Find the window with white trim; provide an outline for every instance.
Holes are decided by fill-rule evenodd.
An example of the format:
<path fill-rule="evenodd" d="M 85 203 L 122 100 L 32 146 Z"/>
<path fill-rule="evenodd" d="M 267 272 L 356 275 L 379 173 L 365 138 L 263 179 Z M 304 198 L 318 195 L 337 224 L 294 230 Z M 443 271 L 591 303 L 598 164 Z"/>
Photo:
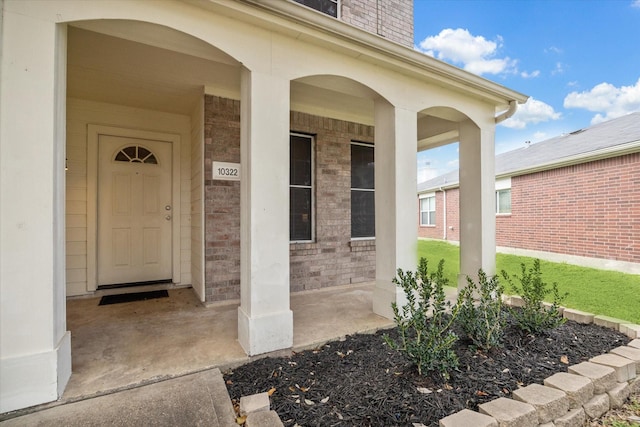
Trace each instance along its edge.
<path fill-rule="evenodd" d="M 435 195 L 424 197 L 420 197 L 420 226 L 430 226 L 435 225 L 436 217 L 436 203 Z"/>
<path fill-rule="evenodd" d="M 374 147 L 371 143 L 351 142 L 351 238 L 371 238 L 375 237 L 375 178 Z"/>
<path fill-rule="evenodd" d="M 290 134 L 290 241 L 312 241 L 313 235 L 313 137 L 308 135 L 296 134 Z"/>
<path fill-rule="evenodd" d="M 296 2 L 336 18 L 338 17 L 338 0 L 293 0 Z"/>
<path fill-rule="evenodd" d="M 495 186 L 496 190 L 495 195 L 496 193 L 496 214 L 511 214 L 511 178 L 509 177 L 497 180 Z"/>

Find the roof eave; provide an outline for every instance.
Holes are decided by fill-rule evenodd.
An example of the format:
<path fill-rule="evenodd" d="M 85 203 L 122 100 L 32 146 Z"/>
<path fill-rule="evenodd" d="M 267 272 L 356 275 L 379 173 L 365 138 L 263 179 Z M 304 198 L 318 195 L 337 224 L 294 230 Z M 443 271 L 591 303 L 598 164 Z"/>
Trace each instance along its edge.
<path fill-rule="evenodd" d="M 469 92 L 497 106 L 507 106 L 511 100 L 520 103 L 526 102 L 528 96 L 466 71 L 364 30 L 291 1 L 266 2 L 259 0 L 239 0 L 233 3 L 226 0 L 187 0 L 201 7 L 218 9 L 227 8 L 244 15 L 248 20 L 261 22 L 266 29 L 277 24 L 283 32 L 299 33 L 298 38 L 304 33 L 304 38 L 323 44 L 329 43 L 341 50 L 346 50 L 359 59 L 382 63 L 387 67 L 418 78 L 431 80 L 442 86 L 460 91 Z M 321 33 L 330 38 L 318 37 Z M 278 18 L 276 23 L 273 17 Z"/>

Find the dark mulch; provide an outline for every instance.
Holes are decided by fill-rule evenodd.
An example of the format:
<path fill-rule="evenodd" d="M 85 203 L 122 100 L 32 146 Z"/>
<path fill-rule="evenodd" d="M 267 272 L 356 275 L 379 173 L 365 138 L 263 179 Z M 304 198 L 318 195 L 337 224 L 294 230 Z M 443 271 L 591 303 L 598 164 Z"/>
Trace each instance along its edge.
<path fill-rule="evenodd" d="M 501 397 L 510 397 L 512 390 L 533 383 L 542 383 L 545 378 L 556 372 L 566 372 L 568 365 L 579 363 L 628 342 L 627 336 L 602 327 L 568 322 L 560 327 L 539 336 L 526 335 L 509 325 L 504 345 L 502 349 L 486 353 L 475 351 L 464 341 L 458 341 L 455 350 L 460 360 L 460 365 L 447 382 L 436 376 L 419 377 L 416 369 L 399 353 L 388 348 L 382 337 L 385 332 L 394 337 L 395 329 L 370 335 L 352 335 L 341 341 L 331 342 L 316 350 L 305 351 L 286 358 L 265 358 L 237 368 L 225 375 L 230 396 L 234 399 L 275 388 L 270 404 L 287 426 L 411 426 L 413 422 L 436 427 L 439 419 L 465 408 L 476 410 L 477 405 Z"/>

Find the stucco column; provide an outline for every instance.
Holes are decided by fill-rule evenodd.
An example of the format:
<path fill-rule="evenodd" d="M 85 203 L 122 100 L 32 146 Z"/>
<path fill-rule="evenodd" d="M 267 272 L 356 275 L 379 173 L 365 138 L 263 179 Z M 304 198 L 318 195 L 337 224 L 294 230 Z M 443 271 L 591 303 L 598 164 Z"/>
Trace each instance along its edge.
<path fill-rule="evenodd" d="M 495 161 L 494 132 L 493 126 L 489 126 L 485 129 L 481 129 L 468 119 L 461 123 L 459 128 L 460 192 L 460 273 L 458 280 L 458 289 L 467 285 L 466 276 L 471 277 L 475 280 L 481 267 L 488 276 L 495 275 L 495 258 L 496 254 L 495 239 L 496 226 L 495 217 L 495 178 L 494 165 Z"/>
<path fill-rule="evenodd" d="M 373 311 L 378 314 L 393 319 L 391 304 L 396 301 L 399 305 L 405 304 L 404 293 L 392 283 L 398 268 L 405 270 L 415 270 L 416 266 L 417 229 L 415 225 L 415 204 L 417 184 L 417 112 L 396 108 L 384 101 L 377 101 L 375 105 L 375 188 L 376 254 L 376 282 L 373 299 Z"/>
<path fill-rule="evenodd" d="M 0 74 L 0 363 L 0 413 L 55 400 L 61 395 L 71 374 L 70 333 L 66 331 L 64 215 L 65 106 L 66 64 L 66 27 L 12 12 L 5 2 L 2 29 L 2 58 Z"/>
<path fill-rule="evenodd" d="M 293 343 L 293 317 L 289 302 L 289 96 L 289 81 L 270 74 L 243 69 L 241 78 L 241 305 L 238 310 L 238 340 L 249 356 L 290 347 Z"/>

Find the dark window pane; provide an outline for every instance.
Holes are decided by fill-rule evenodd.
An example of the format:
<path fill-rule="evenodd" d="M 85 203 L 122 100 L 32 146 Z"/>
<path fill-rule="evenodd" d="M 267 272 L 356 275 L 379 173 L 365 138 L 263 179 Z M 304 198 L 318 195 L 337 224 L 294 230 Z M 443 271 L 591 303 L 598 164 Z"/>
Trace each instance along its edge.
<path fill-rule="evenodd" d="M 137 157 L 137 153 L 136 146 L 131 146 L 127 147 L 122 150 L 129 158 L 133 159 Z"/>
<path fill-rule="evenodd" d="M 351 188 L 371 189 L 375 189 L 374 156 L 374 150 L 373 146 L 367 146 L 352 144 L 351 147 Z"/>
<path fill-rule="evenodd" d="M 311 240 L 311 226 L 312 222 L 311 213 L 311 189 L 307 188 L 290 188 L 290 241 Z"/>
<path fill-rule="evenodd" d="M 311 138 L 293 135 L 290 135 L 290 184 L 294 185 L 311 186 Z"/>
<path fill-rule="evenodd" d="M 116 155 L 115 160 L 118 161 L 128 162 L 130 161 L 129 157 L 126 156 L 124 152 L 121 151 Z"/>
<path fill-rule="evenodd" d="M 334 17 L 337 17 L 337 2 L 334 0 L 294 0 L 297 2 L 304 5 Z"/>
<path fill-rule="evenodd" d="M 157 160 L 155 156 L 152 153 L 150 156 L 145 159 L 144 163 L 149 164 L 157 164 Z"/>
<path fill-rule="evenodd" d="M 375 193 L 371 191 L 365 191 L 351 190 L 351 233 L 353 238 L 368 237 L 375 237 Z"/>

